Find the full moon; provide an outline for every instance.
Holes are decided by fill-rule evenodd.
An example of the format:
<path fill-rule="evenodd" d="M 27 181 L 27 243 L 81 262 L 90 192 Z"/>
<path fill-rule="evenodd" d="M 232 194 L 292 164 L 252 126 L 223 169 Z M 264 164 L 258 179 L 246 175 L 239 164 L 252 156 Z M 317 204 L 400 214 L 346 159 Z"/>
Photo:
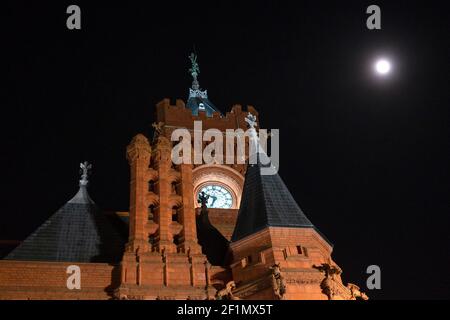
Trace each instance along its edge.
<path fill-rule="evenodd" d="M 382 75 L 385 75 L 389 73 L 391 69 L 391 65 L 389 61 L 384 59 L 379 59 L 375 64 L 375 70 L 378 74 Z"/>

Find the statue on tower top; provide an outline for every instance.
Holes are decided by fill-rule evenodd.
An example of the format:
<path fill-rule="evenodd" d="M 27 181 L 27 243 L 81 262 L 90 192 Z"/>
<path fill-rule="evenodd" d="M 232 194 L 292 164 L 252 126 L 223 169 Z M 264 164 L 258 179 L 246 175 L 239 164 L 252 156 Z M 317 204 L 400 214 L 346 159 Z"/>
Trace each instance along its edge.
<path fill-rule="evenodd" d="M 197 55 L 193 53 L 190 54 L 189 58 L 191 62 L 191 67 L 189 70 L 195 82 L 197 79 L 197 77 L 200 72 L 198 63 L 197 62 Z"/>
<path fill-rule="evenodd" d="M 208 95 L 207 90 L 202 90 L 199 84 L 198 77 L 200 73 L 200 70 L 198 62 L 198 57 L 196 53 L 191 53 L 188 57 L 190 61 L 189 73 L 192 77 L 193 81 L 191 86 L 189 89 L 189 95 L 187 105 L 188 108 L 191 109 L 194 115 L 198 115 L 198 111 L 205 111 L 208 117 L 212 117 L 212 113 L 217 112 L 221 115 L 220 110 L 215 107 L 208 99 Z"/>
<path fill-rule="evenodd" d="M 200 90 L 200 86 L 198 82 L 197 78 L 200 73 L 200 68 L 198 65 L 197 59 L 197 55 L 195 53 L 191 53 L 190 57 L 189 55 L 189 60 L 191 60 L 191 66 L 189 69 L 189 73 L 191 74 L 192 78 L 192 85 L 191 94 L 194 93 L 194 94 L 203 95 L 207 96 L 205 90 L 204 92 Z"/>

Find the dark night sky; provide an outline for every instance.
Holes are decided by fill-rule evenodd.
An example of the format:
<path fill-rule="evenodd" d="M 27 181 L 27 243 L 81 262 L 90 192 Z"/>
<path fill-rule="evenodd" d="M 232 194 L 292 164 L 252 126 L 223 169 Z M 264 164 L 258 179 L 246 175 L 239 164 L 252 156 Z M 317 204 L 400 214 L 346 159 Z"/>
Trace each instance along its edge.
<path fill-rule="evenodd" d="M 166 1 L 162 4 L 126 1 L 119 4 L 75 1 L 50 4 L 15 2 L 1 5 L 5 14 L 2 41 L 2 75 L 6 77 L 1 99 L 3 149 L 2 158 L 2 217 L 0 239 L 23 239 L 73 196 L 78 187 L 78 162 L 88 160 L 94 164 L 90 195 L 104 209 L 128 210 L 129 174 L 124 149 L 135 133 L 149 133 L 154 117 L 154 105 L 164 97 L 186 99 L 191 81 L 188 71 L 188 55 L 195 44 L 201 70 L 200 83 L 216 106 L 226 113 L 234 103 L 254 105 L 260 113 L 261 127 L 280 129 L 281 145 L 280 174 L 309 218 L 335 244 L 334 259 L 344 269 L 343 280 L 365 286 L 367 265 L 378 264 L 382 272 L 382 290 L 367 292 L 374 299 L 421 298 L 450 298 L 450 281 L 445 271 L 450 268 L 449 196 L 450 78 L 449 14 L 444 1 L 422 1 L 420 6 L 412 1 L 296 1 L 274 3 L 265 1 L 225 2 Z M 392 75 L 382 81 L 371 73 L 371 62 L 380 54 L 391 56 L 395 69 Z M 366 7 L 374 2 L 382 8 L 382 31 L 370 31 L 365 28 Z M 69 31 L 66 27 L 66 6 L 75 2 L 82 11 L 82 31 Z"/>

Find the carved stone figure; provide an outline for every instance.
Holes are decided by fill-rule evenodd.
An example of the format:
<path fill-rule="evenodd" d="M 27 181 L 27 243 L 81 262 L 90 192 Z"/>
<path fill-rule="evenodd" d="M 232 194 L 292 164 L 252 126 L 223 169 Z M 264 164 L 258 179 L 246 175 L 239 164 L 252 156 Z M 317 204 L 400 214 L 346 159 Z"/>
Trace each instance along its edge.
<path fill-rule="evenodd" d="M 341 274 L 342 270 L 338 267 L 325 263 L 319 266 L 312 266 L 315 268 L 324 273 L 325 277 L 321 284 L 321 288 L 324 294 L 326 294 L 329 300 L 334 300 L 335 296 L 340 294 L 339 283 L 336 278 L 336 276 Z"/>
<path fill-rule="evenodd" d="M 281 300 L 282 300 L 286 291 L 286 283 L 281 273 L 281 268 L 279 262 L 278 264 L 274 264 L 270 269 L 272 270 L 272 284 L 274 291 L 275 295 Z"/>
<path fill-rule="evenodd" d="M 217 290 L 216 297 L 215 295 L 216 300 L 240 300 L 238 297 L 234 296 L 232 292 L 236 287 L 235 282 L 233 281 L 229 281 L 224 288 L 218 291 Z"/>
<path fill-rule="evenodd" d="M 160 121 L 161 122 L 156 122 L 152 123 L 152 127 L 154 128 L 154 132 L 153 139 L 154 140 L 161 135 L 164 124 L 164 122 Z"/>
<path fill-rule="evenodd" d="M 354 284 L 350 283 L 348 283 L 347 286 L 351 293 L 351 299 L 354 300 L 367 300 L 369 299 L 367 295 L 363 292 L 360 291 L 360 287 Z"/>

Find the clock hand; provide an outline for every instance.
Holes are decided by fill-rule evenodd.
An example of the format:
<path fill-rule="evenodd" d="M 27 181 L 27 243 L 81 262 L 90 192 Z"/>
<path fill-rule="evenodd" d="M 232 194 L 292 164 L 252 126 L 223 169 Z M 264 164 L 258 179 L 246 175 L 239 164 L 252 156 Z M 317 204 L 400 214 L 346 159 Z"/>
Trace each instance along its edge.
<path fill-rule="evenodd" d="M 217 199 L 217 197 L 212 195 L 211 196 L 211 197 L 213 200 L 211 204 L 211 208 L 212 207 Z"/>

